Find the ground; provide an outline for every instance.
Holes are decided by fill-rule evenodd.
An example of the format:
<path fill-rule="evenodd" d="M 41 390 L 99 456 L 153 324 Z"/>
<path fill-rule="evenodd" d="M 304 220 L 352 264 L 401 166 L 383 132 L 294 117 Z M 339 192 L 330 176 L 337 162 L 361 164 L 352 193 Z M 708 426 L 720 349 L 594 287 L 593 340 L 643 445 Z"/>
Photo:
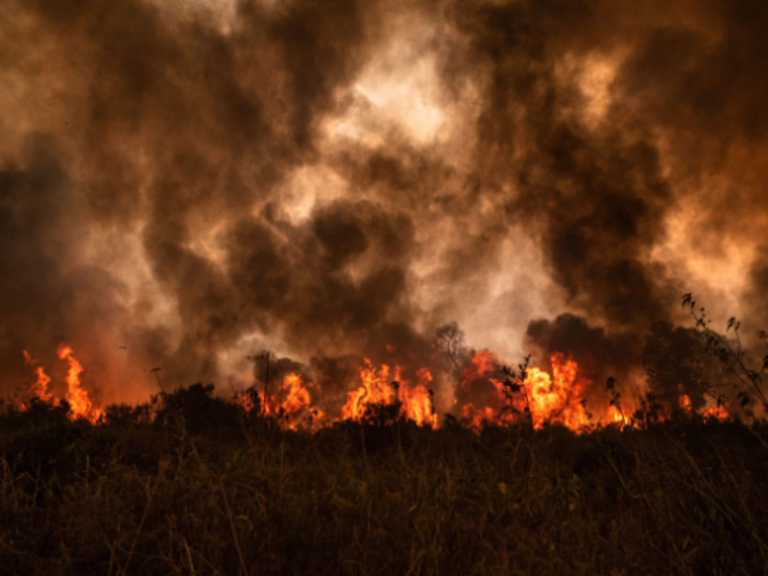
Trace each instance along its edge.
<path fill-rule="evenodd" d="M 0 564 L 3 574 L 99 574 L 345 575 L 636 574 L 768 574 L 768 428 L 680 417 L 636 430 L 603 429 L 580 435 L 556 426 L 535 432 L 525 426 L 487 429 L 478 434 L 449 421 L 439 430 L 420 428 L 407 422 L 366 424 L 347 422 L 314 434 L 283 431 L 264 418 L 245 417 L 226 402 L 213 401 L 207 406 L 163 412 L 150 423 L 127 409 L 109 425 L 69 421 L 61 410 L 41 405 L 25 413 L 10 411 L 0 418 Z"/>

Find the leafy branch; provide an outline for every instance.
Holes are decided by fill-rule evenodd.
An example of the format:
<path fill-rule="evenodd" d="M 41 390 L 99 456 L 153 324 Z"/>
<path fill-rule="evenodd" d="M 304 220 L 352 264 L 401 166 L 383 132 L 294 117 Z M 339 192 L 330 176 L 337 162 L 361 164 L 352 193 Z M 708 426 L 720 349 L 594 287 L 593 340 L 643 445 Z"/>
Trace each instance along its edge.
<path fill-rule="evenodd" d="M 728 321 L 726 333 L 733 332 L 734 338 L 730 339 L 709 328 L 712 320 L 708 318 L 705 307 L 699 307 L 691 292 L 682 297 L 682 307 L 688 309 L 695 322 L 696 329 L 706 338 L 706 348 L 718 358 L 737 379 L 742 388 L 737 395 L 741 407 L 746 409 L 754 402 L 754 398 L 758 398 L 765 412 L 768 413 L 768 399 L 762 389 L 763 374 L 768 368 L 768 353 L 762 359 L 762 364 L 759 371 L 747 366 L 746 353 L 743 347 L 740 333 L 741 323 L 737 318 L 731 317 Z M 760 331 L 757 336 L 768 348 L 768 333 Z"/>

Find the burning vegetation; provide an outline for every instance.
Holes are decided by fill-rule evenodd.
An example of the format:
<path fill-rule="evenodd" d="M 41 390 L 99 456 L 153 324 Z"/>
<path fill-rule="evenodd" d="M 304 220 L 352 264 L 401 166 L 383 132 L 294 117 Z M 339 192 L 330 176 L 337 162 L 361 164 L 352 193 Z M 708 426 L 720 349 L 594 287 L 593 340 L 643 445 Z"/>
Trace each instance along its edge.
<path fill-rule="evenodd" d="M 751 0 L 3 0 L 0 10 L 0 572 L 14 574 L 365 574 L 703 574 L 768 574 L 767 435 L 768 320 L 768 1 Z"/>
<path fill-rule="evenodd" d="M 435 364 L 442 366 L 440 378 L 435 378 L 431 367 L 421 366 L 415 369 L 399 364 L 376 363 L 365 357 L 348 382 L 325 385 L 336 392 L 328 392 L 311 377 L 311 370 L 288 359 L 275 359 L 269 351 L 253 357 L 255 377 L 263 363 L 262 382 L 235 393 L 233 400 L 243 413 L 268 417 L 287 430 L 316 431 L 342 421 L 389 423 L 406 420 L 427 428 L 438 428 L 442 419 L 437 406 L 435 388 L 441 385 L 449 389 L 450 395 L 446 417 L 479 433 L 484 426 L 526 425 L 537 431 L 554 424 L 580 434 L 604 427 L 644 427 L 649 421 L 661 422 L 676 414 L 724 420 L 738 415 L 730 407 L 734 399 L 740 401 L 740 418 L 755 418 L 754 406 L 763 411 L 761 392 L 760 375 L 768 364 L 767 356 L 760 371 L 748 370 L 745 354 L 730 347 L 729 340 L 710 330 L 696 313 L 687 294 L 683 304 L 692 310 L 699 330 L 692 333 L 705 340 L 722 368 L 742 367 L 743 373 L 730 374 L 730 394 L 714 394 L 716 387 L 703 381 L 701 372 L 687 374 L 691 381 L 680 380 L 680 370 L 664 376 L 671 395 L 656 397 L 652 391 L 661 391 L 661 372 L 648 369 L 656 380 L 656 388 L 643 394 L 637 388 L 634 395 L 624 393 L 615 377 L 610 376 L 604 388 L 587 376 L 574 358 L 561 352 L 550 353 L 548 368 L 529 365 L 530 356 L 514 370 L 505 366 L 491 350 L 471 351 L 463 346 L 463 333 L 455 326 L 439 330 L 433 345 Z M 81 378 L 85 371 L 70 345 L 61 344 L 57 357 L 67 363 L 64 396 L 69 417 L 73 420 L 84 419 L 94 424 L 108 420 L 107 407 L 92 400 Z M 36 380 L 30 383 L 27 395 L 18 402 L 19 410 L 31 409 L 30 396 L 38 403 L 57 405 L 62 401 L 51 393 L 52 380 L 40 364 L 24 351 L 24 362 L 35 370 Z M 455 342 L 447 346 L 443 337 L 450 331 Z M 386 344 L 385 349 L 391 356 L 395 347 Z M 647 349 L 654 351 L 657 342 L 649 342 Z M 699 394 L 695 405 L 691 394 Z M 289 370 L 284 374 L 278 369 L 282 366 Z M 738 378 L 746 378 L 749 386 Z"/>

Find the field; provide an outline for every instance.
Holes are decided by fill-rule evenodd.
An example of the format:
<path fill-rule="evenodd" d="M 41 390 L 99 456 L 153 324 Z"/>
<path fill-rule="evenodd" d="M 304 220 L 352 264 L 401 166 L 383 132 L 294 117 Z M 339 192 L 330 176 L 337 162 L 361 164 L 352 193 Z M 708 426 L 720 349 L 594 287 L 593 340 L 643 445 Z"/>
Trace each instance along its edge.
<path fill-rule="evenodd" d="M 764 426 L 680 416 L 635 429 L 602 428 L 581 436 L 556 425 L 537 431 L 525 426 L 488 427 L 478 434 L 449 420 L 438 431 L 404 422 L 341 423 L 313 434 L 285 431 L 266 418 L 244 415 L 235 404 L 203 394 L 167 396 L 151 421 L 138 409 L 112 408 L 110 423 L 94 426 L 84 421 L 69 422 L 64 409 L 36 402 L 28 411 L 6 410 L 0 420 L 0 573 L 10 575 L 121 575 L 125 574 L 334 575 L 649 574 L 724 575 L 768 574 L 768 429 Z"/>

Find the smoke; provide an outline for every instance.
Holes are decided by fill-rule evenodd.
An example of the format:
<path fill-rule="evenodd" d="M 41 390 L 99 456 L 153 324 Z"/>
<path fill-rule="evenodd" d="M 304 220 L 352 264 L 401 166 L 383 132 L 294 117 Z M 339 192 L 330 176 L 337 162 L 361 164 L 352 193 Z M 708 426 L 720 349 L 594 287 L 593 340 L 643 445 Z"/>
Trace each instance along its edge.
<path fill-rule="evenodd" d="M 367 355 L 378 361 L 429 364 L 434 330 L 455 318 L 478 347 L 493 346 L 512 361 L 530 348 L 571 353 L 593 373 L 629 371 L 640 362 L 644 338 L 656 321 L 679 322 L 679 294 L 701 288 L 715 314 L 749 314 L 763 322 L 765 252 L 761 232 L 768 223 L 767 167 L 768 9 L 758 0 L 653 2 L 512 1 L 508 2 L 301 0 L 174 4 L 134 0 L 117 3 L 13 0 L 2 9 L 0 44 L 0 178 L 0 362 L 4 392 L 27 379 L 21 349 L 53 366 L 57 344 L 70 342 L 88 369 L 89 384 L 109 400 L 135 400 L 157 389 L 149 369 L 162 366 L 165 382 L 219 381 L 231 376 L 241 385 L 253 378 L 246 356 L 266 347 L 313 367 L 323 382 L 349 377 L 349 358 Z"/>

